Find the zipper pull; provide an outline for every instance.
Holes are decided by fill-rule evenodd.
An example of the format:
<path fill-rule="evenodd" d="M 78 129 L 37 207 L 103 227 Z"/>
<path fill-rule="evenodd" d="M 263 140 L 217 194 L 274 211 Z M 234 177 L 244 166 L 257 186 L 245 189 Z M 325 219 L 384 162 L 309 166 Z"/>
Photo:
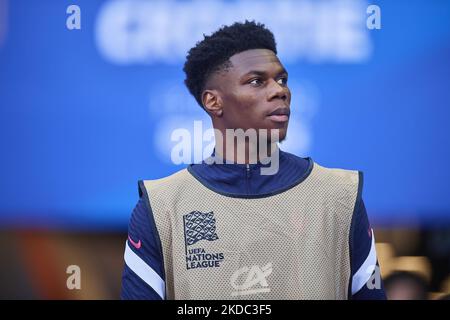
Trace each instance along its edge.
<path fill-rule="evenodd" d="M 251 177 L 250 176 L 250 166 L 251 165 L 247 164 L 246 165 L 247 178 Z"/>

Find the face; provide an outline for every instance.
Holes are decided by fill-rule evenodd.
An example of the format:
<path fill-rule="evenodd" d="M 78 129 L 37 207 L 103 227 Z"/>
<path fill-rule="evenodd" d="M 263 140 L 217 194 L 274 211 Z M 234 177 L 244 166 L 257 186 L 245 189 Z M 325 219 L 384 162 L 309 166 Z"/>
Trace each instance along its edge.
<path fill-rule="evenodd" d="M 285 138 L 289 121 L 291 94 L 287 85 L 288 75 L 278 58 L 272 51 L 264 49 L 254 49 L 235 54 L 229 59 L 232 65 L 227 71 L 216 74 L 212 80 L 213 84 L 216 90 L 218 104 L 221 111 L 219 117 L 213 117 L 214 127 L 235 129 L 239 128 L 246 130 L 250 128 L 259 129 L 267 129 L 269 133 L 273 129 L 278 129 L 280 142 Z"/>

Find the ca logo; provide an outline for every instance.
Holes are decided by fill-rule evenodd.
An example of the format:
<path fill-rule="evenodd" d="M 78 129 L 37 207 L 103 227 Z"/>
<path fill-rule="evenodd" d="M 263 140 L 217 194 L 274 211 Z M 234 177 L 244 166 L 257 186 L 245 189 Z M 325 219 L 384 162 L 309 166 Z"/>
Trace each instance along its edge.
<path fill-rule="evenodd" d="M 231 280 L 231 285 L 236 291 L 232 292 L 232 296 L 251 294 L 258 293 L 263 293 L 270 292 L 270 288 L 266 279 L 272 272 L 272 263 L 269 263 L 262 267 L 262 268 L 257 265 L 255 265 L 250 268 L 246 266 L 238 270 L 232 275 Z M 246 276 L 244 281 L 242 283 L 242 279 Z"/>

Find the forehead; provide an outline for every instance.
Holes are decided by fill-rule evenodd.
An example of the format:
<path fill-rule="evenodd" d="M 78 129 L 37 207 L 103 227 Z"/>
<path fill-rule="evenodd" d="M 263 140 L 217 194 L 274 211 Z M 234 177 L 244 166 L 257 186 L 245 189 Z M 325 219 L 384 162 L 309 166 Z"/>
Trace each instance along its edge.
<path fill-rule="evenodd" d="M 232 64 L 232 70 L 239 75 L 245 74 L 251 71 L 256 71 L 254 70 L 271 72 L 272 71 L 279 72 L 283 67 L 280 61 L 273 51 L 265 49 L 254 49 L 250 50 L 244 51 L 234 55 L 229 59 Z"/>

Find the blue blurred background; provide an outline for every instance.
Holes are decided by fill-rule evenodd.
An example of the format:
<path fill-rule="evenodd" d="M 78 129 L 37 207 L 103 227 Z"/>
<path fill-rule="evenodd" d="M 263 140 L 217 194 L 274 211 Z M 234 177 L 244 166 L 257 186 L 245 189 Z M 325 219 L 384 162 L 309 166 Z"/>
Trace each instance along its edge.
<path fill-rule="evenodd" d="M 310 156 L 321 165 L 363 170 L 365 176 L 364 197 L 371 221 L 380 231 L 401 228 L 408 230 L 440 230 L 438 243 L 443 273 L 450 268 L 450 186 L 450 128 L 448 124 L 450 117 L 450 2 L 445 0 L 421 1 L 310 0 L 224 1 L 59 0 L 51 1 L 0 0 L 0 227 L 7 242 L 12 231 L 35 245 L 37 237 L 73 235 L 115 235 L 122 251 L 129 216 L 137 200 L 137 179 L 163 177 L 182 168 L 171 163 L 170 152 L 175 143 L 169 137 L 174 128 L 186 128 L 192 131 L 194 120 L 204 120 L 205 130 L 209 125 L 208 117 L 184 88 L 182 67 L 187 50 L 208 34 L 224 24 L 251 18 L 264 23 L 275 33 L 280 57 L 290 74 L 289 84 L 293 93 L 292 114 L 287 140 L 281 148 L 301 156 Z M 367 6 L 375 4 L 381 8 L 381 29 L 367 29 Z M 70 30 L 66 24 L 72 13 L 65 10 L 73 3 L 80 8 L 81 29 Z M 51 287 L 46 293 L 9 291 L 18 297 L 58 297 L 66 295 Z M 430 255 L 427 242 L 419 231 L 417 251 Z M 84 297 L 112 297 L 117 285 L 110 288 Z M 112 262 L 116 258 L 116 251 L 111 251 Z M 119 271 L 109 276 L 117 280 Z"/>

